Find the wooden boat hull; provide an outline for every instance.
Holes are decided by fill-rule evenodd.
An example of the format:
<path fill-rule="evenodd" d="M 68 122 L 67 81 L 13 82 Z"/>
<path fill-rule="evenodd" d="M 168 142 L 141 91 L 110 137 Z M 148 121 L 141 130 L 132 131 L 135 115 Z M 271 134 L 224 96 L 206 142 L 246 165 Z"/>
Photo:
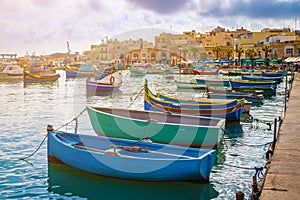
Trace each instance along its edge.
<path fill-rule="evenodd" d="M 264 72 L 263 70 L 262 75 L 262 76 L 269 77 L 279 77 L 286 76 L 286 72 L 282 71 L 283 72 L 274 72 L 276 73 Z"/>
<path fill-rule="evenodd" d="M 230 108 L 224 109 L 191 109 L 185 108 L 187 109 L 181 108 L 175 108 L 163 105 L 157 104 L 153 102 L 149 101 L 149 99 L 145 98 L 144 101 L 144 109 L 147 110 L 163 112 L 169 112 L 179 114 L 193 115 L 200 116 L 209 117 L 222 118 L 227 120 L 228 121 L 239 121 L 241 117 L 243 110 L 243 106 L 240 104 L 236 106 Z"/>
<path fill-rule="evenodd" d="M 23 78 L 23 73 L 19 75 L 11 75 L 7 73 L 0 72 L 0 81 L 4 81 L 15 80 L 22 80 Z"/>
<path fill-rule="evenodd" d="M 255 88 L 260 87 L 272 87 L 276 88 L 277 87 L 277 83 L 274 81 L 256 81 L 240 80 L 230 80 L 231 86 L 232 88 L 249 87 Z"/>
<path fill-rule="evenodd" d="M 182 147 L 145 142 L 103 137 L 61 132 L 48 132 L 48 161 L 58 161 L 75 168 L 94 174 L 113 177 L 117 178 L 139 180 L 154 181 L 189 180 L 208 182 L 211 170 L 217 156 L 215 150 L 208 150 Z"/>
<path fill-rule="evenodd" d="M 88 77 L 86 81 L 86 93 L 89 94 L 99 94 L 112 93 L 112 92 L 117 90 L 121 87 L 122 83 L 122 77 L 120 73 L 118 72 L 114 72 L 114 73 L 103 77 L 98 80 L 97 78 L 93 77 Z"/>
<path fill-rule="evenodd" d="M 249 76 L 242 76 L 242 80 L 258 81 L 275 81 L 276 83 L 280 83 L 282 82 L 282 78 L 280 77 L 272 77 L 262 76 L 253 75 Z"/>
<path fill-rule="evenodd" d="M 248 101 L 258 104 L 262 104 L 263 96 L 264 95 L 252 93 L 247 93 L 224 90 L 219 90 L 208 88 L 208 96 L 209 98 L 226 99 L 245 99 Z"/>
<path fill-rule="evenodd" d="M 147 83 L 147 79 L 144 88 L 144 110 L 151 110 L 165 112 L 171 112 L 179 114 L 183 114 L 196 115 L 208 117 L 226 118 L 226 120 L 240 120 L 241 115 L 243 111 L 243 101 L 232 101 L 229 103 L 211 104 L 191 103 L 188 104 L 171 102 L 164 99 L 157 98 L 158 95 L 154 95 L 149 89 Z"/>
<path fill-rule="evenodd" d="M 206 85 L 204 84 L 191 83 L 187 82 L 180 82 L 176 81 L 176 85 L 178 89 L 200 89 L 204 90 L 206 89 Z"/>
<path fill-rule="evenodd" d="M 116 85 L 106 84 L 102 84 L 100 83 L 87 80 L 86 83 L 86 93 L 89 94 L 107 93 L 111 93 L 116 90 L 118 90 L 121 86 L 121 84 Z"/>
<path fill-rule="evenodd" d="M 58 80 L 60 76 L 59 74 L 33 74 L 26 72 L 24 72 L 24 82 L 30 83 L 47 82 L 54 82 Z"/>
<path fill-rule="evenodd" d="M 237 104 L 233 102 L 238 102 L 235 100 L 228 100 L 210 99 L 206 98 L 190 99 L 183 99 L 169 96 L 161 94 L 162 93 L 153 94 L 149 89 L 149 92 L 151 92 L 151 96 L 152 95 L 163 100 L 168 101 L 174 103 L 181 104 L 179 103 L 190 104 L 224 104 L 228 105 L 229 108 L 230 106 L 230 104 L 233 103 L 232 105 L 236 105 Z"/>
<path fill-rule="evenodd" d="M 205 79 L 196 79 L 196 82 L 199 84 L 209 85 L 216 86 L 227 87 L 231 87 L 230 82 L 229 80 L 221 80 Z"/>
<path fill-rule="evenodd" d="M 219 75 L 219 71 L 218 70 L 216 71 L 204 71 L 193 69 L 193 74 L 196 75 Z"/>
<path fill-rule="evenodd" d="M 157 98 L 155 97 L 150 94 L 146 95 L 145 99 L 146 98 L 150 100 L 150 101 L 156 104 L 159 104 L 164 106 L 168 106 L 172 108 L 183 109 L 194 109 L 205 110 L 224 109 L 231 108 L 231 107 L 236 106 L 240 103 L 242 103 L 237 100 L 234 100 L 230 102 L 226 103 L 214 103 L 216 104 L 207 103 L 207 104 L 195 102 L 185 103 L 180 102 L 178 103 L 172 103 L 174 102 L 163 100 L 165 99 Z"/>
<path fill-rule="evenodd" d="M 145 98 L 149 98 L 152 101 L 159 104 L 176 108 L 180 108 L 201 109 L 220 109 L 229 108 L 233 106 L 235 106 L 240 103 L 242 103 L 242 101 L 234 100 L 226 101 L 222 101 L 207 99 L 189 100 L 181 99 L 160 94 L 161 93 L 155 94 L 148 88 L 147 80 L 145 81 L 144 90 Z"/>
<path fill-rule="evenodd" d="M 65 68 L 66 76 L 67 78 L 72 77 L 83 77 L 94 76 L 97 74 L 93 71 L 81 71 L 74 69 L 71 68 L 66 66 Z"/>
<path fill-rule="evenodd" d="M 272 87 L 255 87 L 243 86 L 245 87 L 233 88 L 232 87 L 232 91 L 235 91 L 244 93 L 248 93 L 263 94 L 263 96 L 267 98 L 267 97 L 271 97 L 272 95 L 276 95 L 276 89 L 275 89 Z"/>
<path fill-rule="evenodd" d="M 113 108 L 87 107 L 88 114 L 93 128 L 98 135 L 105 135 L 111 137 L 139 140 L 143 138 L 148 138 L 155 142 L 184 146 L 199 147 L 207 147 L 211 148 L 219 145 L 223 137 L 223 129 L 225 125 L 225 119 L 206 118 L 194 116 L 189 116 L 166 113 L 147 111 L 130 110 Z"/>

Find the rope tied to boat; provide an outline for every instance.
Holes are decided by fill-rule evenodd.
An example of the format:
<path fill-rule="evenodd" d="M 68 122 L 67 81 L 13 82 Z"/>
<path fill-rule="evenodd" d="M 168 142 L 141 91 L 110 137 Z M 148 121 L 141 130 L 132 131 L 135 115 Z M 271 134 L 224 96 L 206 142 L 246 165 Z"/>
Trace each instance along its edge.
<path fill-rule="evenodd" d="M 134 99 L 128 106 L 128 109 L 132 104 L 133 106 L 133 104 L 140 95 L 141 93 L 144 89 L 144 87 L 142 87 L 140 91 L 138 93 Z M 132 97 L 131 95 L 130 100 Z"/>
<path fill-rule="evenodd" d="M 74 118 L 69 122 L 68 122 L 65 124 L 54 130 L 53 129 L 51 125 L 48 125 L 47 128 L 47 133 L 41 142 L 38 146 L 34 151 L 34 152 L 29 155 L 22 158 L 19 158 L 19 160 L 25 160 L 31 157 L 36 153 L 38 152 L 38 151 L 41 147 L 48 136 L 49 132 L 51 131 L 55 132 L 64 127 L 68 128 L 67 127 L 68 125 L 74 121 L 75 121 L 76 124 L 75 129 L 75 133 L 77 133 L 78 127 L 78 119 L 86 110 L 86 108 L 84 108 L 79 114 L 78 116 Z"/>

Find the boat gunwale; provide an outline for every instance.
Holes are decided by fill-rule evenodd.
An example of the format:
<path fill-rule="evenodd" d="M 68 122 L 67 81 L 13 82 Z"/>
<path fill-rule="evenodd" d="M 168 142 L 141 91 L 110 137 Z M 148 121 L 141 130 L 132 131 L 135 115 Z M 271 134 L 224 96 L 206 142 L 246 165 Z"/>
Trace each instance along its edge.
<path fill-rule="evenodd" d="M 136 147 L 139 143 L 139 145 L 148 146 L 155 146 L 155 148 L 162 149 L 166 149 L 166 148 L 171 150 L 176 149 L 182 150 L 182 152 L 186 152 L 188 151 L 200 154 L 200 156 L 196 157 L 189 156 L 190 158 L 177 156 L 179 157 L 172 156 L 168 156 L 171 158 L 160 158 L 146 157 L 146 158 L 138 156 L 131 156 L 123 154 L 121 154 L 117 155 L 117 156 L 130 159 L 151 160 L 155 160 L 160 161 L 161 160 L 169 161 L 173 160 L 176 161 L 181 160 L 185 161 L 188 160 L 195 161 L 199 160 L 201 162 L 203 158 L 204 158 L 214 152 L 216 150 L 210 149 L 200 149 L 196 148 L 179 146 L 173 145 L 156 143 L 152 143 L 141 141 L 137 141 L 126 139 L 101 136 L 96 136 L 80 134 L 80 138 L 93 139 L 97 138 L 97 140 L 101 140 L 104 141 L 108 140 L 112 143 L 114 143 L 114 141 L 119 142 L 123 142 L 128 143 L 130 140 L 130 143 L 135 145 Z M 94 151 L 82 148 L 75 147 L 74 145 L 76 145 L 81 142 L 75 141 L 78 143 L 67 143 L 57 137 L 57 135 L 66 134 L 70 136 L 71 134 L 76 135 L 74 133 L 70 133 L 62 131 L 57 131 L 55 132 L 50 132 L 47 134 L 53 134 L 53 138 L 59 143 L 70 149 L 78 151 L 87 152 L 94 152 L 92 153 L 103 156 L 107 155 L 110 156 L 113 154 L 106 153 L 106 150 L 109 150 L 113 147 L 111 147 L 107 149 L 96 149 L 100 151 Z M 86 145 L 82 144 L 81 146 L 83 147 L 87 147 Z M 165 153 L 167 152 L 163 152 L 161 153 Z M 99 152 L 102 151 L 104 152 Z M 167 156 L 169 155 L 164 155 Z"/>
<path fill-rule="evenodd" d="M 114 108 L 98 107 L 92 106 L 94 107 L 87 106 L 87 109 L 93 110 L 95 112 L 100 112 L 103 114 L 128 120 L 132 119 L 131 118 L 126 116 L 121 115 L 117 115 L 112 112 L 113 113 L 110 113 L 98 110 L 97 108 L 126 111 L 128 112 L 143 113 L 147 113 L 155 115 L 170 116 L 175 117 L 181 119 L 182 117 L 190 119 L 197 119 L 200 121 L 202 119 L 209 122 L 212 121 L 216 121 L 218 122 L 214 125 L 189 124 L 185 123 L 181 124 L 176 123 L 166 122 L 157 121 L 156 119 L 152 119 L 146 120 L 147 119 L 134 118 L 135 121 L 139 121 L 144 123 L 148 123 L 165 124 L 175 126 L 197 126 L 199 129 L 200 127 L 207 128 L 214 128 L 218 129 L 222 128 L 223 124 L 225 123 L 225 119 L 222 118 L 212 117 L 199 116 L 193 115 L 181 114 L 166 112 L 159 112 L 148 110 L 135 110 L 119 108 Z"/>

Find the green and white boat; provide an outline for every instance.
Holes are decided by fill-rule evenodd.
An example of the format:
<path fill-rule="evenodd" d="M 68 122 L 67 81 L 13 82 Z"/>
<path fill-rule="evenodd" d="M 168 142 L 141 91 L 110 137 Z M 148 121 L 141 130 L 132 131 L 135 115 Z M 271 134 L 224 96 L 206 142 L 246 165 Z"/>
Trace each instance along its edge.
<path fill-rule="evenodd" d="M 124 109 L 118 108 L 94 107 L 87 107 L 87 109 L 90 119 L 93 128 L 98 135 L 104 135 L 109 137 L 113 137 L 137 140 L 148 139 L 154 142 L 177 145 L 184 146 L 208 148 L 216 147 L 220 145 L 223 137 L 223 131 L 225 128 L 225 119 L 194 116 L 160 112 Z"/>

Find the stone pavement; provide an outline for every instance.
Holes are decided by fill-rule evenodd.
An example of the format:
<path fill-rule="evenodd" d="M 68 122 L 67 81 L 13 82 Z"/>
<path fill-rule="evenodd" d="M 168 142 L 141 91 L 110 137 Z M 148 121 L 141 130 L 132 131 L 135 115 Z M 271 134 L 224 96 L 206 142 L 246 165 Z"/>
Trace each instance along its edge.
<path fill-rule="evenodd" d="M 283 118 L 282 124 L 279 131 L 278 137 L 273 156 L 272 155 L 271 162 L 266 172 L 265 182 L 263 186 L 261 196 L 261 200 L 293 200 L 300 199 L 300 73 L 295 73 L 294 81 L 293 83 L 289 101 L 288 102 L 286 112 Z"/>

